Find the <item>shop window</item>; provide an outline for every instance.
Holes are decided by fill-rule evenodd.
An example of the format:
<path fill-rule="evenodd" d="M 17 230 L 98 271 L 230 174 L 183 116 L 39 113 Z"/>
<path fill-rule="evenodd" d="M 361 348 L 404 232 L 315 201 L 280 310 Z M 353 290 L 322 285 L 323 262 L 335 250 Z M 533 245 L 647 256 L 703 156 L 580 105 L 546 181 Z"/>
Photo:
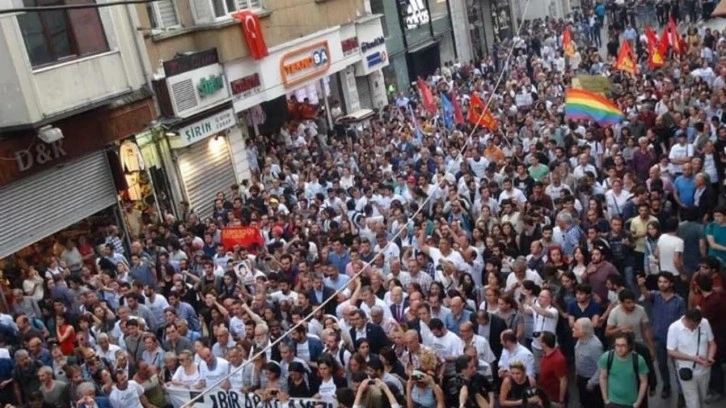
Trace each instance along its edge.
<path fill-rule="evenodd" d="M 84 9 L 44 11 L 26 13 L 18 16 L 18 21 L 24 40 L 31 65 L 35 67 L 57 63 L 106 51 L 109 49 L 104 29 L 97 8 L 86 8 Z M 93 0 L 24 0 L 24 6 L 29 7 L 59 6 L 75 4 L 94 4 Z"/>
<path fill-rule="evenodd" d="M 179 27 L 180 24 L 176 8 L 172 0 L 159 0 L 146 5 L 147 14 L 152 28 L 157 30 L 173 28 Z"/>

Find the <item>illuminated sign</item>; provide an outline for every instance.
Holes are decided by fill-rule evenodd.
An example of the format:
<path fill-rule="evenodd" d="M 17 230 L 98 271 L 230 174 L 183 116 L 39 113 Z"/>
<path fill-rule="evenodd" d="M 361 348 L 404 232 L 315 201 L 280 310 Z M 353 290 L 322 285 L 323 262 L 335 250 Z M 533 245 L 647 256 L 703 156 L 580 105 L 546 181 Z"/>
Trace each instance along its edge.
<path fill-rule="evenodd" d="M 366 57 L 367 63 L 369 68 L 384 63 L 387 59 L 387 55 L 385 51 L 379 51 L 381 52 L 376 52 L 371 54 Z"/>
<path fill-rule="evenodd" d="M 261 90 L 261 81 L 260 77 L 258 73 L 254 73 L 254 74 L 246 76 L 230 82 L 230 86 L 233 96 L 237 99 L 246 97 L 256 93 Z"/>
<path fill-rule="evenodd" d="M 280 69 L 282 80 L 285 86 L 291 86 L 312 78 L 328 70 L 331 64 L 330 57 L 330 52 L 327 41 L 323 41 L 288 53 L 282 56 L 280 60 Z"/>
<path fill-rule="evenodd" d="M 404 20 L 407 29 L 415 29 L 422 25 L 430 23 L 430 16 L 428 10 L 423 0 L 401 0 L 401 5 L 405 11 Z"/>
<path fill-rule="evenodd" d="M 362 42 L 360 46 L 362 52 L 365 52 L 375 47 L 386 44 L 385 43 L 385 37 L 381 36 L 369 42 Z"/>
<path fill-rule="evenodd" d="M 358 44 L 358 40 L 356 37 L 352 37 L 345 40 L 341 41 L 341 46 L 344 56 L 348 56 L 354 54 L 357 50 L 359 45 Z"/>
<path fill-rule="evenodd" d="M 201 78 L 197 87 L 200 97 L 204 98 L 205 97 L 210 96 L 223 89 L 224 89 L 224 83 L 222 75 L 211 75 L 205 78 Z"/>

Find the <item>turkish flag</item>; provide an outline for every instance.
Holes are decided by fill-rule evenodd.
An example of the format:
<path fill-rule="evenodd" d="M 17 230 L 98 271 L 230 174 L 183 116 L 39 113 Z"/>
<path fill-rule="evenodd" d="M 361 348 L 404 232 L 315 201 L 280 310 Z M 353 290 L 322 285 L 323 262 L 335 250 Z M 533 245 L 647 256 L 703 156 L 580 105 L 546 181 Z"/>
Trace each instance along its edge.
<path fill-rule="evenodd" d="M 268 50 L 265 42 L 259 17 L 256 14 L 249 10 L 242 10 L 233 14 L 233 17 L 240 22 L 243 34 L 251 54 L 254 60 L 258 60 L 262 59 L 268 55 Z"/>
<path fill-rule="evenodd" d="M 671 36 L 670 40 L 670 44 L 674 52 L 678 54 L 682 54 L 681 38 L 678 32 L 678 28 L 672 16 L 669 16 L 668 28 L 670 32 Z"/>

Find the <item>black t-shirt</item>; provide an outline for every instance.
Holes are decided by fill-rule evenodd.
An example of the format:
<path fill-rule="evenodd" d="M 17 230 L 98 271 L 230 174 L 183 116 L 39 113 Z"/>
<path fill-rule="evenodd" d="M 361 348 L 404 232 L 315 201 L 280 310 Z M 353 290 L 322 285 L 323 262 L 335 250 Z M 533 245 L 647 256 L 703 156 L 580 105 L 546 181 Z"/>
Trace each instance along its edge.
<path fill-rule="evenodd" d="M 489 402 L 489 392 L 495 391 L 486 377 L 478 373 L 469 379 L 460 379 L 460 386 L 466 385 L 468 389 L 468 397 L 465 404 L 465 408 L 477 408 L 476 395 L 479 395 Z"/>

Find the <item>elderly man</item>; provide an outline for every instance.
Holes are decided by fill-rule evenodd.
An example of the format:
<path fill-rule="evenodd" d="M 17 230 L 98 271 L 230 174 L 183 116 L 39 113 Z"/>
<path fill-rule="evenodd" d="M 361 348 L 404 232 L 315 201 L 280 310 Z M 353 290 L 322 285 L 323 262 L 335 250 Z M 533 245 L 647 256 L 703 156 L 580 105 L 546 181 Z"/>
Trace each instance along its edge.
<path fill-rule="evenodd" d="M 212 348 L 212 353 L 217 357 L 222 358 L 226 358 L 228 350 L 234 347 L 236 343 L 232 338 L 227 328 L 221 326 L 217 331 L 216 337 L 217 341 Z"/>
<path fill-rule="evenodd" d="M 387 336 L 390 338 L 393 332 L 397 330 L 399 327 L 398 323 L 393 319 L 387 316 L 384 312 L 384 308 L 378 305 L 376 305 L 371 308 L 370 313 L 370 318 L 372 323 L 381 327 Z"/>
<path fill-rule="evenodd" d="M 100 333 L 97 338 L 96 353 L 110 362 L 115 364 L 116 360 L 116 351 L 120 350 L 121 348 L 115 344 L 111 344 L 109 336 L 105 333 Z"/>
<path fill-rule="evenodd" d="M 457 335 L 460 335 L 460 327 L 463 323 L 471 320 L 472 313 L 469 311 L 464 309 L 465 304 L 462 298 L 458 296 L 450 299 L 449 306 L 451 313 L 447 314 L 444 320 L 447 329 Z"/>

